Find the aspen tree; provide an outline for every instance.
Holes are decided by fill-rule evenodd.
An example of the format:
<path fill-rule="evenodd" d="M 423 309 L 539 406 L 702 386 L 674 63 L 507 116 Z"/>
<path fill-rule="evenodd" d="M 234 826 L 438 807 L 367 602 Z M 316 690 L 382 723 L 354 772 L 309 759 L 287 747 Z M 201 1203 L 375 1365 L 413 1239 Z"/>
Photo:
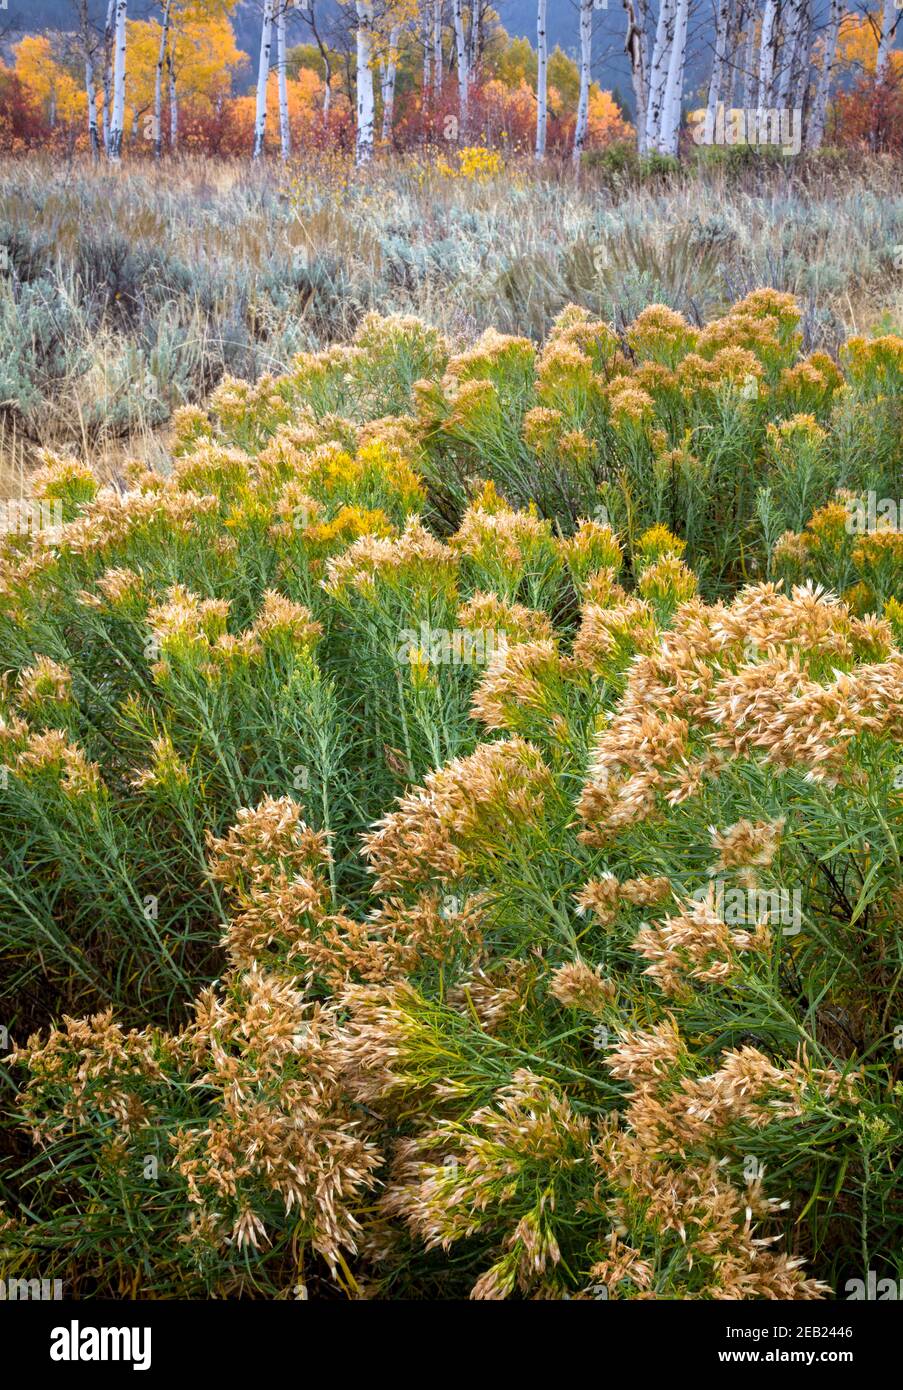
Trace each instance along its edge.
<path fill-rule="evenodd" d="M 357 164 L 367 163 L 372 158 L 374 141 L 375 109 L 373 74 L 373 41 L 374 17 L 372 0 L 356 0 L 357 27 L 356 32 L 357 127 L 356 146 Z"/>
<path fill-rule="evenodd" d="M 580 38 L 580 52 L 579 69 L 580 87 L 572 156 L 575 166 L 579 166 L 581 156 L 585 146 L 587 134 L 590 78 L 591 72 L 593 0 L 580 0 L 579 26 Z"/>
<path fill-rule="evenodd" d="M 677 5 L 677 0 L 660 0 L 660 5 L 649 80 L 649 97 L 646 120 L 645 147 L 650 151 L 658 148 L 671 49 L 673 43 Z"/>
<path fill-rule="evenodd" d="M 648 13 L 648 0 L 623 0 L 627 16 L 627 30 L 625 49 L 631 63 L 631 74 L 636 110 L 636 123 L 638 150 L 641 155 L 646 153 L 646 131 L 649 94 Z"/>
<path fill-rule="evenodd" d="M 682 100 L 689 6 L 689 0 L 678 0 L 673 39 L 670 53 L 662 112 L 658 149 L 662 154 L 673 156 L 677 155 Z"/>
<path fill-rule="evenodd" d="M 836 60 L 838 38 L 844 11 L 843 0 L 831 0 L 828 23 L 823 39 L 821 55 L 821 63 L 814 101 L 807 130 L 807 149 L 817 150 L 821 147 L 824 136 L 827 108 L 833 71 Z"/>
<path fill-rule="evenodd" d="M 264 147 L 267 115 L 267 87 L 271 57 L 274 11 L 274 0 L 264 0 L 256 96 L 256 107 L 253 154 L 255 160 L 262 156 Z"/>
<path fill-rule="evenodd" d="M 538 161 L 545 158 L 547 130 L 547 77 L 548 61 L 546 15 L 546 0 L 538 0 L 537 19 L 537 116 L 535 156 Z"/>
<path fill-rule="evenodd" d="M 110 128 L 109 157 L 111 161 L 118 162 L 121 158 L 125 110 L 127 0 L 116 0 L 114 28 L 113 101 Z"/>

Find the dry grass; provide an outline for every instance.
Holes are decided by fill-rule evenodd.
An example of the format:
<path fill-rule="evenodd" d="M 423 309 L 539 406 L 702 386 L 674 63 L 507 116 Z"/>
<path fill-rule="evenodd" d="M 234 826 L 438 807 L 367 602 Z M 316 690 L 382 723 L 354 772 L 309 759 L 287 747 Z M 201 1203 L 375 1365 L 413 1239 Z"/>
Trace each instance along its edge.
<path fill-rule="evenodd" d="M 485 180 L 449 179 L 440 173 L 434 152 L 381 163 L 363 177 L 341 158 L 253 170 L 245 161 L 180 158 L 160 167 L 136 163 L 119 169 L 40 158 L 0 161 L 0 244 L 7 245 L 13 270 L 0 285 L 0 487 L 10 489 L 43 444 L 64 447 L 110 476 L 132 455 L 152 461 L 165 451 L 164 426 L 177 406 L 202 400 L 225 374 L 249 380 L 286 370 L 294 353 L 348 339 L 365 311 L 417 313 L 459 346 L 488 325 L 541 340 L 564 303 L 575 302 L 614 322 L 627 322 L 651 302 L 665 302 L 699 323 L 759 283 L 793 292 L 804 303 L 806 344 L 834 351 L 847 334 L 898 327 L 903 320 L 903 273 L 896 265 L 903 232 L 899 169 L 889 158 L 851 159 L 829 152 L 812 164 L 719 159 L 679 172 L 623 173 L 602 162 L 576 178 L 556 165 L 538 174 L 531 161 L 511 164 L 501 176 Z"/>

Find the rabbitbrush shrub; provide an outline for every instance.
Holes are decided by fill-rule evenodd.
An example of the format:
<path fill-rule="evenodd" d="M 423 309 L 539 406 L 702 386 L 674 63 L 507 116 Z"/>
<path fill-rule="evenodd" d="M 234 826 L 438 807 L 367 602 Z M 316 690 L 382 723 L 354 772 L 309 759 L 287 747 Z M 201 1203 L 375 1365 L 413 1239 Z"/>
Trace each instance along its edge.
<path fill-rule="evenodd" d="M 54 525 L 6 537 L 2 559 L 2 1005 L 11 1047 L 4 1073 L 3 1247 L 9 1268 L 62 1277 L 76 1294 L 594 1298 L 819 1298 L 868 1273 L 901 1278 L 901 1039 L 903 1035 L 903 567 L 893 534 L 847 529 L 863 496 L 900 497 L 902 341 L 889 337 L 801 359 L 794 302 L 763 289 L 700 331 L 662 306 L 645 311 L 624 333 L 567 309 L 543 349 L 492 332 L 455 357 L 437 333 L 410 319 L 365 320 L 354 344 L 299 358 L 287 376 L 221 386 L 207 409 L 180 412 L 168 477 L 131 468 L 128 490 L 105 487 L 75 461 L 48 456 L 32 487 Z"/>

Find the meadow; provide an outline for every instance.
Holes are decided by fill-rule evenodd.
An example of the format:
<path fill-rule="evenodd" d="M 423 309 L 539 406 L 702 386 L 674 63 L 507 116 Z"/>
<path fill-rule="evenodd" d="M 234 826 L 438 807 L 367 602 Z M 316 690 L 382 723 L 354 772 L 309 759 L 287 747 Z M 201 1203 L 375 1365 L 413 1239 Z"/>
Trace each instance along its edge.
<path fill-rule="evenodd" d="M 73 1297 L 812 1299 L 847 1296 L 851 1280 L 901 1279 L 903 731 L 903 298 L 895 257 L 903 212 L 890 160 L 861 175 L 827 154 L 791 183 L 782 170 L 714 159 L 692 175 L 666 166 L 590 168 L 583 176 L 451 177 L 414 160 L 324 194 L 300 166 L 283 184 L 224 168 L 58 181 L 7 168 L 0 205 L 21 296 L 41 323 L 72 315 L 54 345 L 32 325 L 13 359 L 35 394 L 5 425 L 37 460 L 0 557 L 3 1016 L 7 1021 L 0 1232 L 10 1273 L 61 1277 Z"/>
<path fill-rule="evenodd" d="M 445 147 L 383 161 L 365 173 L 326 151 L 281 173 L 233 159 L 171 158 L 161 168 L 142 161 L 96 169 L 85 156 L 63 163 L 50 153 L 0 161 L 0 241 L 10 270 L 0 276 L 0 427 L 4 462 L 16 494 L 41 445 L 63 447 L 98 466 L 134 453 L 163 461 L 166 430 L 175 408 L 200 401 L 226 374 L 247 380 L 288 371 L 293 354 L 348 340 L 367 311 L 418 313 L 461 347 L 488 327 L 541 340 L 568 302 L 624 325 L 650 303 L 662 302 L 700 324 L 755 287 L 766 284 L 799 297 L 806 345 L 836 351 L 846 334 L 899 328 L 903 317 L 903 205 L 900 157 L 827 150 L 789 162 L 778 152 L 709 148 L 682 164 L 658 157 L 640 161 L 626 146 L 592 154 L 577 179 L 554 163 L 539 171 L 531 158 L 503 161 L 496 152 L 475 147 L 474 156 Z"/>

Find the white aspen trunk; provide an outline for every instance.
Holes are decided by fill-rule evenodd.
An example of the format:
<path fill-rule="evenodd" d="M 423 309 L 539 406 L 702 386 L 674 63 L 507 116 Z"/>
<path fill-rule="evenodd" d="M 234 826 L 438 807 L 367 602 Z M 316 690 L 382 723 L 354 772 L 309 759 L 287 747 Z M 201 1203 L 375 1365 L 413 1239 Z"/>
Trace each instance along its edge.
<path fill-rule="evenodd" d="M 103 56 L 102 107 L 101 113 L 103 142 L 105 153 L 109 154 L 111 109 L 112 73 L 113 31 L 114 0 L 108 0 L 108 4 L 104 32 Z"/>
<path fill-rule="evenodd" d="M 742 49 L 744 16 L 742 0 L 731 0 L 731 18 L 729 23 L 726 65 L 727 72 L 724 95 L 724 99 L 732 106 L 738 105 L 743 77 L 743 53 Z"/>
<path fill-rule="evenodd" d="M 647 152 L 646 131 L 649 90 L 647 23 L 648 16 L 645 0 L 623 0 L 627 16 L 627 32 L 625 44 L 625 51 L 629 57 L 636 110 L 636 127 L 639 153 L 643 155 Z"/>
<path fill-rule="evenodd" d="M 92 57 L 86 52 L 85 63 L 85 84 L 86 88 L 89 143 L 92 158 L 97 159 L 99 152 L 99 146 L 97 120 L 96 97 Z"/>
<path fill-rule="evenodd" d="M 256 108 L 253 150 L 252 157 L 256 160 L 262 156 L 265 138 L 267 114 L 267 88 L 271 56 L 274 9 L 273 0 L 264 0 L 264 4 L 256 95 Z"/>
<path fill-rule="evenodd" d="M 431 5 L 425 0 L 422 15 L 423 68 L 422 77 L 422 105 L 425 111 L 427 106 L 432 85 L 431 76 L 432 52 L 432 24 Z"/>
<path fill-rule="evenodd" d="M 538 0 L 537 15 L 537 119 L 535 156 L 538 161 L 545 158 L 547 129 L 547 69 L 548 65 L 546 15 L 546 0 Z"/>
<path fill-rule="evenodd" d="M 482 21 L 481 0 L 472 0 L 471 15 L 469 66 L 472 81 L 476 80 L 476 73 L 480 62 L 482 46 L 482 36 L 481 29 Z"/>
<path fill-rule="evenodd" d="M 392 137 L 394 114 L 394 105 L 400 28 L 396 25 L 390 30 L 388 58 L 383 67 L 383 74 L 381 95 L 383 104 L 382 123 L 382 141 L 389 142 Z"/>
<path fill-rule="evenodd" d="M 356 0 L 357 23 L 356 38 L 357 64 L 356 74 L 357 88 L 357 121 L 356 154 L 357 164 L 367 163 L 373 155 L 375 112 L 374 90 L 372 62 L 373 58 L 373 6 L 370 0 Z"/>
<path fill-rule="evenodd" d="M 774 71 L 774 44 L 777 9 L 776 0 L 766 0 L 761 29 L 759 66 L 758 73 L 758 94 L 757 105 L 760 112 L 771 106 L 771 101 Z"/>
<path fill-rule="evenodd" d="M 170 107 L 170 151 L 175 152 L 178 142 L 178 105 L 175 74 L 171 52 L 167 58 L 169 99 Z"/>
<path fill-rule="evenodd" d="M 463 16 L 463 0 L 452 0 L 452 8 L 456 50 L 459 99 L 459 124 L 461 134 L 467 128 L 468 116 L 469 78 Z"/>
<path fill-rule="evenodd" d="M 162 23 L 160 44 L 155 71 L 154 116 L 154 158 L 158 160 L 162 157 L 162 102 L 163 70 L 166 59 L 171 11 L 171 0 L 165 0 Z"/>
<path fill-rule="evenodd" d="M 814 17 L 812 0 L 804 0 L 799 43 L 795 57 L 792 82 L 791 99 L 794 110 L 804 111 L 808 106 L 811 71 L 812 51 L 814 39 Z"/>
<path fill-rule="evenodd" d="M 579 167 L 581 156 L 585 147 L 588 127 L 588 111 L 592 50 L 592 32 L 593 0 L 580 0 L 579 26 L 580 44 L 579 76 L 580 84 L 572 157 L 575 167 Z"/>
<path fill-rule="evenodd" d="M 731 0 L 717 0 L 715 42 L 713 61 L 708 94 L 705 128 L 705 141 L 709 144 L 713 143 L 717 110 L 718 104 L 721 100 L 727 58 L 729 30 L 731 17 Z"/>
<path fill-rule="evenodd" d="M 688 19 L 689 0 L 678 0 L 677 10 L 666 83 L 658 148 L 663 155 L 676 156 L 678 151 Z"/>
<path fill-rule="evenodd" d="M 743 95 L 743 107 L 747 110 L 754 109 L 757 101 L 757 75 L 755 62 L 756 50 L 756 20 L 757 14 L 755 0 L 752 1 L 747 12 L 746 21 L 747 27 L 744 66 Z"/>
<path fill-rule="evenodd" d="M 658 148 L 670 54 L 673 42 L 677 5 L 678 0 L 660 0 L 660 5 L 650 73 L 645 143 L 648 151 Z"/>
<path fill-rule="evenodd" d="M 783 42 L 781 52 L 781 60 L 776 93 L 776 106 L 781 109 L 786 109 L 789 103 L 792 76 L 796 55 L 802 40 L 801 33 L 803 14 L 802 0 L 788 0 L 783 18 Z"/>
<path fill-rule="evenodd" d="M 648 77 L 650 57 L 650 23 L 649 0 L 638 0 L 636 5 L 638 26 L 641 31 L 642 40 L 641 45 L 644 66 Z"/>
<path fill-rule="evenodd" d="M 827 28 L 824 37 L 821 64 L 815 97 L 807 131 L 807 149 L 817 150 L 821 147 L 824 137 L 827 109 L 833 71 L 836 59 L 837 44 L 840 27 L 844 12 L 844 0 L 831 0 L 831 4 Z"/>
<path fill-rule="evenodd" d="M 285 161 L 289 158 L 291 151 L 291 136 L 289 118 L 286 67 L 286 8 L 287 0 L 276 0 L 278 7 L 276 18 L 277 56 L 277 73 L 280 131 L 280 144 L 281 158 Z"/>
<path fill-rule="evenodd" d="M 126 28 L 127 0 L 116 0 L 115 13 L 113 85 L 113 107 L 111 116 L 109 158 L 114 162 L 120 161 L 123 139 L 125 104 L 126 51 Z"/>
<path fill-rule="evenodd" d="M 891 50 L 900 16 L 903 12 L 896 7 L 895 0 L 884 0 L 881 31 L 877 55 L 875 77 L 877 86 L 883 84 L 887 79 L 889 70 Z"/>
<path fill-rule="evenodd" d="M 729 105 L 734 105 L 733 96 L 738 77 L 740 62 L 739 53 L 741 20 L 741 0 L 728 0 L 728 19 L 726 33 L 726 53 L 723 72 L 721 98 Z"/>
<path fill-rule="evenodd" d="M 433 88 L 435 97 L 438 101 L 441 97 L 443 82 L 442 20 L 443 0 L 433 0 L 432 7 L 433 39 Z"/>
<path fill-rule="evenodd" d="M 85 88 L 86 92 L 89 145 L 92 158 L 97 159 L 99 151 L 95 86 L 94 79 L 94 68 L 91 50 L 87 0 L 81 0 L 80 15 L 82 40 L 85 62 Z"/>

